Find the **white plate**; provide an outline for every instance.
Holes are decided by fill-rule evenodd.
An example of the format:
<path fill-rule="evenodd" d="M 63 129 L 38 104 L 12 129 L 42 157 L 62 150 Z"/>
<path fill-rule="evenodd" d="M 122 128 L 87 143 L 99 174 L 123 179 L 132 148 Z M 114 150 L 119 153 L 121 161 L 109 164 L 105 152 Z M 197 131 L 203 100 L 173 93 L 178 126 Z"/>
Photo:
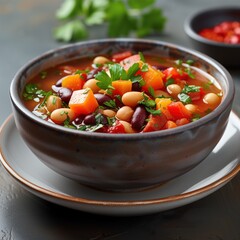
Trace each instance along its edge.
<path fill-rule="evenodd" d="M 240 138 L 240 119 L 233 113 L 231 113 L 228 125 L 223 137 L 210 155 L 200 164 L 188 173 L 157 187 L 142 191 L 119 193 L 121 192 L 106 192 L 98 190 L 79 184 L 56 173 L 43 164 L 27 147 L 21 138 L 16 128 L 12 115 L 6 120 L 1 129 L 0 136 L 1 160 L 3 165 L 13 178 L 29 191 L 38 196 L 51 202 L 67 207 L 87 212 L 111 215 L 136 215 L 154 213 L 175 208 L 191 203 L 204 197 L 212 193 L 221 187 L 233 178 L 240 170 L 240 150 L 239 146 Z"/>

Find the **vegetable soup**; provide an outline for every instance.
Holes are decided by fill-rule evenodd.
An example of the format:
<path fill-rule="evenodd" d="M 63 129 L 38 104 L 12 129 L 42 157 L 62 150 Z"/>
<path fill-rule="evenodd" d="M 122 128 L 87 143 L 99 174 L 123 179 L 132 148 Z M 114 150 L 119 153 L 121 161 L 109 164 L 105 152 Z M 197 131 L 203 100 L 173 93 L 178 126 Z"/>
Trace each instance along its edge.
<path fill-rule="evenodd" d="M 80 131 L 91 131 L 109 133 L 140 133 L 164 130 L 181 126 L 198 120 L 211 112 L 220 104 L 222 97 L 222 91 L 217 82 L 213 77 L 199 69 L 192 60 L 185 61 L 179 60 L 162 58 L 128 51 L 106 56 L 98 56 L 76 60 L 47 69 L 39 73 L 26 84 L 22 95 L 24 103 L 32 113 L 49 122 Z"/>

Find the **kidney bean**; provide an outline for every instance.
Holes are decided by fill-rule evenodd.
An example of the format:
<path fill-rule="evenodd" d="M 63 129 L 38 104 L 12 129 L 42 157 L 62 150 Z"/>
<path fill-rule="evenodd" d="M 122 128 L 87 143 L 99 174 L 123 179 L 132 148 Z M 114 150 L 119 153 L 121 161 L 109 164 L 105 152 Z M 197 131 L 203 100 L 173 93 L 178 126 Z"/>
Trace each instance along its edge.
<path fill-rule="evenodd" d="M 107 125 L 108 123 L 107 117 L 106 116 L 101 114 L 101 116 L 100 123 L 104 125 Z"/>
<path fill-rule="evenodd" d="M 62 78 L 58 80 L 55 85 L 57 87 L 61 87 L 62 85 Z"/>
<path fill-rule="evenodd" d="M 97 68 L 95 69 L 94 69 L 88 72 L 87 77 L 86 81 L 87 79 L 87 81 L 93 78 L 94 78 L 94 77 L 98 72 L 102 70 L 102 68 Z"/>
<path fill-rule="evenodd" d="M 140 129 L 144 126 L 145 120 L 146 120 L 148 115 L 146 110 L 144 106 L 138 105 L 140 106 L 137 106 L 133 114 L 131 122 L 133 128 L 137 130 L 142 130 Z"/>
<path fill-rule="evenodd" d="M 82 115 L 78 116 L 78 117 L 74 119 L 74 124 L 78 125 L 82 124 L 83 121 L 85 116 L 83 115 Z"/>
<path fill-rule="evenodd" d="M 91 113 L 93 114 L 86 115 L 83 120 L 83 123 L 87 125 L 95 125 L 96 123 L 96 119 L 95 118 L 96 114 L 95 113 Z"/>
<path fill-rule="evenodd" d="M 140 92 L 141 91 L 141 87 L 139 83 L 138 82 L 134 82 L 132 85 L 132 91 L 139 91 Z"/>
<path fill-rule="evenodd" d="M 57 93 L 62 87 L 57 87 L 56 85 L 52 85 L 52 90 Z"/>
<path fill-rule="evenodd" d="M 100 106 L 103 106 L 105 102 L 112 100 L 113 99 L 109 96 L 105 94 L 97 93 L 94 94 L 94 95 L 97 101 Z"/>
<path fill-rule="evenodd" d="M 73 92 L 71 89 L 67 88 L 60 88 L 58 92 L 59 97 L 63 100 L 62 101 L 66 102 L 67 103 L 69 102 L 72 95 L 72 91 Z"/>

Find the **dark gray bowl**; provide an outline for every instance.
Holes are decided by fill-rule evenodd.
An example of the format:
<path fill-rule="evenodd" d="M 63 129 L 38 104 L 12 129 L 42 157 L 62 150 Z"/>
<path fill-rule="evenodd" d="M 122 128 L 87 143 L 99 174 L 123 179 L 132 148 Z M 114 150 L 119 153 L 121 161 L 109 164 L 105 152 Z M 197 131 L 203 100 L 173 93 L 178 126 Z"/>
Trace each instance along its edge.
<path fill-rule="evenodd" d="M 200 53 L 182 47 L 167 43 L 147 40 L 121 39 L 107 39 L 79 43 L 67 46 L 48 52 L 26 64 L 15 76 L 11 84 L 10 93 L 16 125 L 22 137 L 28 146 L 42 162 L 60 174 L 96 188 L 115 190 L 127 190 L 147 187 L 162 183 L 178 176 L 190 170 L 202 161 L 213 149 L 223 135 L 229 116 L 234 95 L 234 85 L 231 77 L 225 69 L 215 61 Z M 117 52 L 132 48 L 136 52 L 141 51 L 163 56 L 186 60 L 192 59 L 200 64 L 201 68 L 216 78 L 223 90 L 224 96 L 221 105 L 210 114 L 197 121 L 175 129 L 139 134 L 112 134 L 83 132 L 65 128 L 45 121 L 32 114 L 22 103 L 21 96 L 25 83 L 36 73 L 48 67 L 79 57 L 102 54 L 113 51 Z"/>
<path fill-rule="evenodd" d="M 191 15 L 185 20 L 184 27 L 186 33 L 190 39 L 193 48 L 206 54 L 215 59 L 225 66 L 228 67 L 240 67 L 239 55 L 240 57 L 240 44 L 229 44 L 212 41 L 200 36 L 199 31 L 205 28 L 210 28 L 224 21 L 240 21 L 240 6 L 235 6 L 237 7 L 231 6 L 233 7 L 228 7 L 216 8 L 208 9 L 197 12 Z"/>

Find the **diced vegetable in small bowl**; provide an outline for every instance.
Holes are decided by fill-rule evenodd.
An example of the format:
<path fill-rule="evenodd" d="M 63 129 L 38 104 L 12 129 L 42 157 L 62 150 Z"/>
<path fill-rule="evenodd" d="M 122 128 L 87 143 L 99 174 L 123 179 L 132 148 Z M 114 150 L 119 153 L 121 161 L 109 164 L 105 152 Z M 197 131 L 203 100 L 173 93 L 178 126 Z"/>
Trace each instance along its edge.
<path fill-rule="evenodd" d="M 185 27 L 185 31 L 189 38 L 192 45 L 195 49 L 200 51 L 212 57 L 218 61 L 222 64 L 227 67 L 239 67 L 240 65 L 239 59 L 240 51 L 240 6 L 230 6 L 228 7 L 219 7 L 202 10 L 192 14 L 186 19 L 184 27 Z"/>
<path fill-rule="evenodd" d="M 58 173 L 87 185 L 106 190 L 136 190 L 160 184 L 184 173 L 191 169 L 203 160 L 213 149 L 220 139 L 225 129 L 234 95 L 234 86 L 230 75 L 223 67 L 213 60 L 197 52 L 179 46 L 157 41 L 129 39 L 107 39 L 104 40 L 84 42 L 67 46 L 47 52 L 24 66 L 15 76 L 12 82 L 10 92 L 16 124 L 21 135 L 29 147 L 37 156 L 43 162 Z"/>

